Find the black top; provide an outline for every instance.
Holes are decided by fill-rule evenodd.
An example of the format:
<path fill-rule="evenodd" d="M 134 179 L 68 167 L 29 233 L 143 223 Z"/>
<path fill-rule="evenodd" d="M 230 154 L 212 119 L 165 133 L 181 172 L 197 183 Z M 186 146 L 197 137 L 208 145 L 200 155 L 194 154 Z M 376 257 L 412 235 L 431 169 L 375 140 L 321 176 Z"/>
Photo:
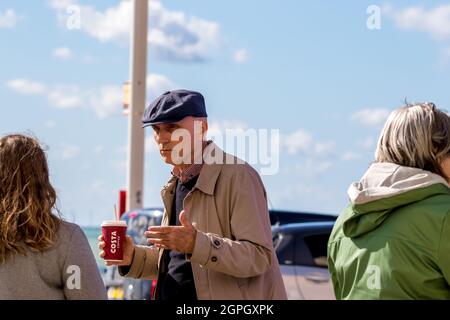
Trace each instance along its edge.
<path fill-rule="evenodd" d="M 166 272 L 160 274 L 158 281 L 158 291 L 156 296 L 158 300 L 197 300 L 195 285 L 192 270 L 191 263 L 187 261 L 184 253 L 181 253 L 174 250 L 165 250 L 163 257 L 165 267 L 167 265 Z M 183 184 L 178 179 L 175 191 L 173 206 L 170 219 L 170 225 L 181 225 L 179 219 L 179 215 L 183 208 L 183 201 L 186 196 L 193 188 L 198 178 L 198 175 Z"/>

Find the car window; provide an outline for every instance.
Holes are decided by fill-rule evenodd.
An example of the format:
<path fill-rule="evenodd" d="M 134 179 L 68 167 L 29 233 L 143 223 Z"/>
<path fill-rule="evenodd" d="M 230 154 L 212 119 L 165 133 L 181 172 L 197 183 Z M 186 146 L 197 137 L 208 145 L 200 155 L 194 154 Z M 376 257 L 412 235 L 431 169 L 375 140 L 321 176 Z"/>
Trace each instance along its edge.
<path fill-rule="evenodd" d="M 314 266 L 323 268 L 327 268 L 327 247 L 329 236 L 329 234 L 319 234 L 317 235 L 312 235 L 304 237 L 303 240 L 309 251 L 311 255 L 313 262 Z"/>
<path fill-rule="evenodd" d="M 277 233 L 273 235 L 273 242 L 276 253 L 280 264 L 285 265 L 292 265 L 294 261 L 294 239 L 291 234 Z"/>
<path fill-rule="evenodd" d="M 147 229 L 149 225 L 149 218 L 145 215 L 137 215 L 137 216 L 129 219 L 128 222 L 128 233 L 133 239 L 135 243 L 141 245 L 145 245 L 146 243 L 146 239 L 144 235 L 144 232 L 148 230 Z"/>

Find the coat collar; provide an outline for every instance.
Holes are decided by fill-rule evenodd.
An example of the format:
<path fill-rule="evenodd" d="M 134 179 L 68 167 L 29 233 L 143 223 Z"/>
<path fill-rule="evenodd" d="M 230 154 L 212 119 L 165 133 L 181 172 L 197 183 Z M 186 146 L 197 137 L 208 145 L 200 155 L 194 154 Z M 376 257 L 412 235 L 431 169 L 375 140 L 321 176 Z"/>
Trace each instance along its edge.
<path fill-rule="evenodd" d="M 204 193 L 209 195 L 213 195 L 215 190 L 216 183 L 222 169 L 223 164 L 230 156 L 217 146 L 215 143 L 212 142 L 206 146 L 203 154 L 204 158 L 204 162 L 197 181 L 193 189 L 198 189 Z M 166 192 L 171 191 L 175 188 L 176 184 L 176 177 L 172 176 L 164 187 L 161 193 L 164 199 Z"/>
<path fill-rule="evenodd" d="M 194 187 L 205 193 L 213 196 L 217 180 L 222 169 L 223 164 L 225 159 L 224 155 L 225 155 L 224 151 L 218 147 L 215 143 L 211 142 L 206 147 L 203 153 L 204 161 L 202 168 L 200 172 L 199 177 Z"/>

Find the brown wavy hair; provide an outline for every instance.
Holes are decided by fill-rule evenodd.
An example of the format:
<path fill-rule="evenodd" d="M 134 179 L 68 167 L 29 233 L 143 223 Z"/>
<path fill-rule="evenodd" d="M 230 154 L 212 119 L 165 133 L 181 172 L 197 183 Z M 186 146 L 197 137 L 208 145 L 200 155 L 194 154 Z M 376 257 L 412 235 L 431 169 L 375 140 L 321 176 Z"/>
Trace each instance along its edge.
<path fill-rule="evenodd" d="M 56 243 L 56 232 L 59 226 L 61 216 L 56 205 L 57 198 L 56 193 L 49 180 L 49 171 L 45 152 L 36 138 L 21 134 L 5 135 L 0 138 L 0 264 L 4 263 L 10 256 L 18 253 L 25 255 L 27 247 L 33 251 L 43 252 L 51 248 Z"/>

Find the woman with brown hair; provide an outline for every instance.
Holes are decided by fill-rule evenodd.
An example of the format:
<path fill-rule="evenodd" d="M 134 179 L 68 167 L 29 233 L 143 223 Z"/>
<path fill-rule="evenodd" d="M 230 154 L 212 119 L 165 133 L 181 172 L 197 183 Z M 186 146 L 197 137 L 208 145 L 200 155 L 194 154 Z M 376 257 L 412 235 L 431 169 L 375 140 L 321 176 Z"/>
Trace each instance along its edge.
<path fill-rule="evenodd" d="M 36 139 L 25 135 L 16 134 L 0 137 L 0 299 L 106 299 L 106 292 L 86 237 L 79 226 L 63 221 L 56 206 L 56 193 L 49 180 L 49 172 L 45 153 Z"/>

